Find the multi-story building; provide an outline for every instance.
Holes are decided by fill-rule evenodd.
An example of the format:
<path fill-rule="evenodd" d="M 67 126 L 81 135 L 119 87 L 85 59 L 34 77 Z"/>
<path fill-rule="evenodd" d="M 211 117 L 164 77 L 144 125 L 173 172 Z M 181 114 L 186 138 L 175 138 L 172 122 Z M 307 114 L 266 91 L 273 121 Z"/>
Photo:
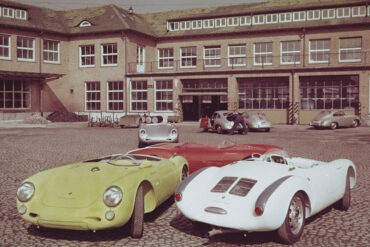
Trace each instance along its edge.
<path fill-rule="evenodd" d="M 314 0 L 306 1 L 286 0 L 145 14 L 138 14 L 112 5 L 66 11 L 59 11 L 0 0 L 0 119 L 17 119 L 33 112 L 49 113 L 60 110 L 92 115 L 111 114 L 122 115 L 148 112 L 155 115 L 180 115 L 183 120 L 197 120 L 203 115 L 219 109 L 242 110 L 252 109 L 262 111 L 275 123 L 306 123 L 322 109 L 340 109 L 360 115 L 365 124 L 370 117 L 370 6 L 367 0 Z"/>

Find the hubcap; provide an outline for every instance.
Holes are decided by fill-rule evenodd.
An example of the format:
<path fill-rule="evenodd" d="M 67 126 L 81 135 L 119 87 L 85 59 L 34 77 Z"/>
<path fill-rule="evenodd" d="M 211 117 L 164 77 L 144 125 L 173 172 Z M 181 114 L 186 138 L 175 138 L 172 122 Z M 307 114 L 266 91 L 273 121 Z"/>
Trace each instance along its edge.
<path fill-rule="evenodd" d="M 300 198 L 298 197 L 294 197 L 290 205 L 289 210 L 289 215 L 288 213 L 290 227 L 293 234 L 298 234 L 302 227 L 304 218 L 303 211 L 303 204 Z"/>

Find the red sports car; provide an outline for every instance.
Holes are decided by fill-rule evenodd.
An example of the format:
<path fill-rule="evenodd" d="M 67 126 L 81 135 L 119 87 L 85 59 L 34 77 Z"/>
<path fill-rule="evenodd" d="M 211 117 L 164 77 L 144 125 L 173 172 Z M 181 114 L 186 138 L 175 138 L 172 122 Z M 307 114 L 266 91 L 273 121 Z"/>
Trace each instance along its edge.
<path fill-rule="evenodd" d="M 128 152 L 131 154 L 142 154 L 153 155 L 168 159 L 174 155 L 181 155 L 188 161 L 189 167 L 189 174 L 204 167 L 211 166 L 216 166 L 220 167 L 236 161 L 242 160 L 252 156 L 252 154 L 259 154 L 261 155 L 272 149 L 281 150 L 283 149 L 277 146 L 260 144 L 238 144 L 228 141 L 223 141 L 222 143 L 218 144 L 177 143 L 165 143 L 153 145 L 142 149 L 138 149 Z"/>

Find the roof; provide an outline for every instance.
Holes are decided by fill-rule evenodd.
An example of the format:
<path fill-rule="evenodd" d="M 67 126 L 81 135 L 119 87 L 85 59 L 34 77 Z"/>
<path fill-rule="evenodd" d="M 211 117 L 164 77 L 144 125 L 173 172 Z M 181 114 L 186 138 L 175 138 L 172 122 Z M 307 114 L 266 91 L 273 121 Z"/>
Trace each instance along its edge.
<path fill-rule="evenodd" d="M 27 21 L 13 18 L 0 17 L 0 26 L 37 31 L 55 33 L 68 36 L 73 35 L 79 35 L 99 33 L 132 31 L 156 38 L 161 38 L 180 37 L 198 35 L 223 34 L 228 34 L 232 33 L 275 30 L 281 28 L 298 28 L 317 27 L 325 25 L 352 24 L 369 22 L 369 17 L 341 19 L 336 19 L 295 23 L 281 24 L 275 24 L 252 26 L 242 26 L 208 29 L 205 33 L 204 29 L 195 30 L 167 32 L 167 21 L 177 21 L 195 19 L 203 19 L 216 17 L 246 15 L 262 13 L 273 13 L 308 9 L 325 8 L 366 4 L 367 0 L 275 0 L 266 2 L 250 3 L 217 7 L 201 8 L 171 11 L 143 14 L 130 13 L 126 10 L 113 5 L 108 5 L 97 7 L 93 7 L 63 11 L 60 11 L 2 0 L 0 0 L 0 6 L 8 6 L 27 10 L 29 17 Z M 88 21 L 92 25 L 87 27 L 80 27 L 79 24 L 83 21 Z"/>

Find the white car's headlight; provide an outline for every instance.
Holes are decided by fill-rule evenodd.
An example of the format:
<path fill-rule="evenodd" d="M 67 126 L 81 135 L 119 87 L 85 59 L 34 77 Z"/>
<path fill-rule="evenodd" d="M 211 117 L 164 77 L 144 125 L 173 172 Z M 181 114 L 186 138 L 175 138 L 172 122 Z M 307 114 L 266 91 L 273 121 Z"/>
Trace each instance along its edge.
<path fill-rule="evenodd" d="M 146 130 L 144 129 L 140 129 L 139 132 L 140 137 L 144 137 L 148 134 L 146 134 Z"/>
<path fill-rule="evenodd" d="M 227 129 L 231 129 L 233 127 L 234 123 L 235 122 L 227 122 L 225 125 L 225 126 Z"/>
<path fill-rule="evenodd" d="M 17 196 L 18 200 L 22 202 L 26 202 L 30 200 L 33 195 L 35 191 L 35 189 L 34 185 L 30 182 L 25 182 L 18 188 L 17 192 Z"/>
<path fill-rule="evenodd" d="M 172 129 L 170 133 L 171 138 L 176 138 L 178 134 L 177 130 L 176 129 Z"/>
<path fill-rule="evenodd" d="M 123 192 L 122 191 L 119 187 L 115 186 L 111 186 L 104 192 L 103 199 L 104 203 L 109 207 L 114 207 L 118 205 L 121 201 L 123 196 Z"/>

